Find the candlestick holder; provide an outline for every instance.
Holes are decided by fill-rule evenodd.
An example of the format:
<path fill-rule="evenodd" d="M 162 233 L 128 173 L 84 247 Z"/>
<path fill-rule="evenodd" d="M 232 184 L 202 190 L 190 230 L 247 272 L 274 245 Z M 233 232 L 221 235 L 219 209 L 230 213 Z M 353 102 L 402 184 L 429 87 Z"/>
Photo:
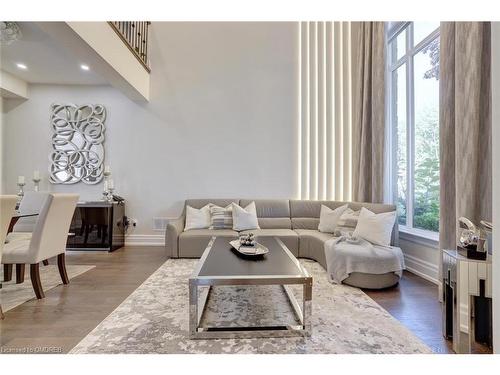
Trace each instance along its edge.
<path fill-rule="evenodd" d="M 109 181 L 109 177 L 111 176 L 111 172 L 108 170 L 109 171 L 104 170 L 103 173 L 104 179 L 103 196 L 103 201 L 108 202 L 109 202 L 109 198 L 110 192 L 108 187 Z"/>
<path fill-rule="evenodd" d="M 108 202 L 111 203 L 113 202 L 113 194 L 114 188 L 108 188 L 108 192 L 107 197 L 106 196 Z"/>
<path fill-rule="evenodd" d="M 17 185 L 19 189 L 17 194 L 18 198 L 18 202 L 20 202 L 24 196 L 24 188 L 25 184 L 24 182 L 22 183 L 18 182 Z"/>
<path fill-rule="evenodd" d="M 109 171 L 105 171 L 104 170 L 103 175 L 106 181 L 108 180 L 109 176 L 111 176 L 111 172 Z"/>
<path fill-rule="evenodd" d="M 108 201 L 108 195 L 109 193 L 107 180 L 106 182 L 105 180 L 102 194 L 103 196 L 103 201 Z"/>
<path fill-rule="evenodd" d="M 34 190 L 35 192 L 39 192 L 39 184 L 41 180 L 41 178 L 33 178 L 32 180 L 34 184 Z"/>

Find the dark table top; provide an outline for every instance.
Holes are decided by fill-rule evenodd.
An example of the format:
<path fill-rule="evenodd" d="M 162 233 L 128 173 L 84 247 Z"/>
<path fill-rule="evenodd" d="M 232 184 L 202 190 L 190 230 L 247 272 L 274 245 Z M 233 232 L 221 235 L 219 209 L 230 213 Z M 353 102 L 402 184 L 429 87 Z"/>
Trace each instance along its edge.
<path fill-rule="evenodd" d="M 219 237 L 214 242 L 199 272 L 198 276 L 207 277 L 211 276 L 215 277 L 226 276 L 272 276 L 277 275 L 303 277 L 308 275 L 303 270 L 298 261 L 289 251 L 285 250 L 279 242 L 273 237 L 267 237 L 257 238 L 257 241 L 268 248 L 269 252 L 259 259 L 252 259 L 244 258 L 235 251 L 229 243 L 229 239 Z"/>

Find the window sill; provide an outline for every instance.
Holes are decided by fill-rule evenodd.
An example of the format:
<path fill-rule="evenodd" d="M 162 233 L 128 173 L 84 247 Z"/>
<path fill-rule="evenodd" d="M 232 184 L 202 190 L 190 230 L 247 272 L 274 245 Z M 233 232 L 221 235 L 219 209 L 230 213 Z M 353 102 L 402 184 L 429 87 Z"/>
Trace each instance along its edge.
<path fill-rule="evenodd" d="M 423 230 L 412 228 L 408 228 L 403 226 L 399 226 L 399 238 L 403 240 L 411 242 L 428 247 L 438 249 L 439 247 L 439 233 Z"/>

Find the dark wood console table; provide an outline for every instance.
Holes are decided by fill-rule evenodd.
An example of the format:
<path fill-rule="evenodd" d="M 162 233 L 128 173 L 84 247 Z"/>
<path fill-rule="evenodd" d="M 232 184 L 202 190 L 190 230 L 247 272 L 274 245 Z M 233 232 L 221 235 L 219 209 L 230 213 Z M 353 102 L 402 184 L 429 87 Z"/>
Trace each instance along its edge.
<path fill-rule="evenodd" d="M 126 216 L 125 215 L 125 202 L 92 201 L 78 203 L 72 220 L 70 230 L 75 235 L 68 238 L 66 250 L 93 251 L 106 251 L 110 252 L 118 249 L 124 246 Z"/>

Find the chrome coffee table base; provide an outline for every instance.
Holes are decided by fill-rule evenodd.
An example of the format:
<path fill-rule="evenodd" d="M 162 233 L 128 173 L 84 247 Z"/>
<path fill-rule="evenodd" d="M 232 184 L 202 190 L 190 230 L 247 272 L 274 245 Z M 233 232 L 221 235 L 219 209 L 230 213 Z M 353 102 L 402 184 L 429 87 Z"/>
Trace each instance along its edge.
<path fill-rule="evenodd" d="M 198 285 L 195 280 L 191 279 L 189 288 L 190 310 L 189 324 L 190 338 L 195 339 L 220 338 L 245 338 L 268 337 L 311 336 L 312 292 L 312 280 L 309 284 L 306 279 L 303 288 L 303 294 L 302 309 L 288 285 L 284 285 L 270 280 L 264 284 L 246 283 L 229 284 L 229 283 L 217 285 L 282 285 L 297 319 L 301 323 L 297 325 L 258 326 L 240 327 L 201 327 L 200 324 L 212 286 L 203 289 L 201 293 Z"/>
<path fill-rule="evenodd" d="M 229 276 L 218 274 L 203 275 L 202 269 L 215 241 L 215 236 L 209 243 L 192 276 L 189 280 L 189 335 L 191 339 L 244 338 L 283 337 L 296 336 L 311 336 L 312 295 L 312 278 L 280 240 L 275 238 L 277 247 L 271 250 L 284 252 L 298 272 L 294 274 L 274 275 L 259 275 L 251 273 Z M 212 326 L 204 327 L 200 326 L 204 311 L 212 288 L 218 286 L 241 286 L 244 285 L 281 285 L 294 312 L 299 324 L 295 325 L 232 327 Z M 303 286 L 302 307 L 298 302 L 289 286 L 294 284 Z"/>

